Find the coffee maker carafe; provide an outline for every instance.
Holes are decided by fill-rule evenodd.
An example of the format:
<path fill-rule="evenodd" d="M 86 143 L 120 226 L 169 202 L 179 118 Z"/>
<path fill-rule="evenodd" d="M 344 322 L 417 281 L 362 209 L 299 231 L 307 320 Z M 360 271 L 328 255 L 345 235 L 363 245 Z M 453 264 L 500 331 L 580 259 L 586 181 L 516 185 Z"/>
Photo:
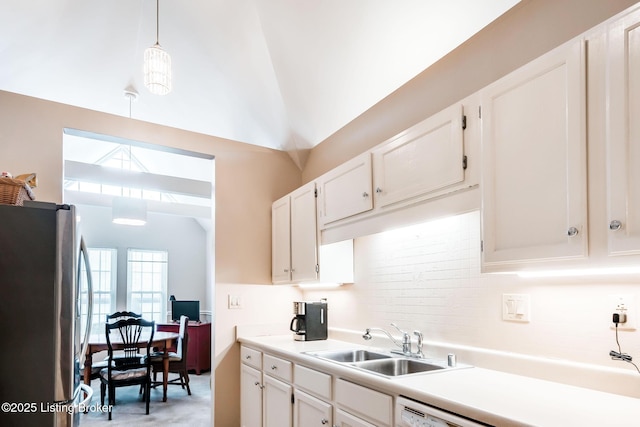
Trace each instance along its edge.
<path fill-rule="evenodd" d="M 327 303 L 323 301 L 318 302 L 293 302 L 293 312 L 294 316 L 291 321 L 290 329 L 294 334 L 294 339 L 298 341 L 304 341 L 323 340 L 327 339 Z"/>

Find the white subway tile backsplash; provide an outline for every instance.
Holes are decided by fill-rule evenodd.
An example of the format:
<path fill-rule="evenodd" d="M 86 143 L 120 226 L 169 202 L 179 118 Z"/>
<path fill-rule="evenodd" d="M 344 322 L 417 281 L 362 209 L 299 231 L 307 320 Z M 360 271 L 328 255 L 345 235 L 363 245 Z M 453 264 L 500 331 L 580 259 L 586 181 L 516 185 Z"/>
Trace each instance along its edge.
<path fill-rule="evenodd" d="M 358 238 L 354 243 L 355 283 L 335 292 L 305 292 L 305 298 L 328 298 L 330 314 L 330 327 L 360 330 L 372 326 L 388 328 L 392 321 L 408 331 L 421 330 L 428 340 L 593 364 L 626 369 L 610 359 L 607 352 L 615 346 L 615 337 L 609 326 L 608 307 L 602 303 L 610 293 L 640 294 L 640 285 L 618 279 L 613 283 L 576 283 L 576 279 L 525 279 L 510 275 L 480 274 L 480 214 L 476 211 L 402 229 Z M 502 293 L 526 293 L 531 295 L 531 322 L 519 324 L 502 321 Z M 640 359 L 640 333 L 626 331 L 620 336 L 624 351 Z"/>

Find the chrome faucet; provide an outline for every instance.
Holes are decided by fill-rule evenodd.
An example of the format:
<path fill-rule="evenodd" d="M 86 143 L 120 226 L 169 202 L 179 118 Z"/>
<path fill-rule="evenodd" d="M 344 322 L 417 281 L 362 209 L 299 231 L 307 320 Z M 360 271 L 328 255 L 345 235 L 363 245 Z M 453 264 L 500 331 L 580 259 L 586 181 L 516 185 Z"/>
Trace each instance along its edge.
<path fill-rule="evenodd" d="M 417 350 L 415 354 L 416 357 L 420 358 L 424 358 L 424 354 L 422 349 L 423 347 L 423 335 L 421 331 L 415 330 L 413 334 L 417 336 Z"/>
<path fill-rule="evenodd" d="M 366 340 L 370 340 L 372 337 L 370 333 L 372 330 L 376 330 L 382 332 L 389 337 L 392 342 L 396 345 L 402 348 L 402 354 L 408 356 L 412 356 L 411 347 L 411 338 L 409 333 L 401 330 L 398 326 L 391 322 L 391 326 L 395 327 L 402 335 L 402 341 L 400 342 L 395 338 L 391 334 L 385 330 L 380 328 L 367 328 L 365 332 L 362 337 Z"/>

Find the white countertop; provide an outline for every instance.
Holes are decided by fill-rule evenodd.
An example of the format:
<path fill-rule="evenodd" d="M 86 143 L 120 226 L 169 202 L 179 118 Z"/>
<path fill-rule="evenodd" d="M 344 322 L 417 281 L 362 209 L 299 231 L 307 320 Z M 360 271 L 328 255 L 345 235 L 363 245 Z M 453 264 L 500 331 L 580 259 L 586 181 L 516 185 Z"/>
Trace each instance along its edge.
<path fill-rule="evenodd" d="M 336 340 L 302 342 L 294 341 L 291 335 L 279 336 L 239 337 L 242 344 L 284 357 L 296 363 L 320 370 L 392 394 L 400 394 L 460 415 L 495 426 L 581 426 L 631 426 L 640 424 L 640 399 L 613 394 L 476 367 L 443 371 L 437 371 L 391 378 L 365 372 L 337 363 L 320 359 L 303 353 L 313 351 L 340 349 L 371 348 L 367 346 Z"/>

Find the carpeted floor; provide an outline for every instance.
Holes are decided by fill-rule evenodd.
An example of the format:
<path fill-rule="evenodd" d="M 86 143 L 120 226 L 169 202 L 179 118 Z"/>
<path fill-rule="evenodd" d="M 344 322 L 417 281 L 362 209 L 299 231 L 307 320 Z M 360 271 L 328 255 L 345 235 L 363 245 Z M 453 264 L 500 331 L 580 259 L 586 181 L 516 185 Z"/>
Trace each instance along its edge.
<path fill-rule="evenodd" d="M 82 427 L 99 427 L 103 426 L 116 427 L 125 426 L 130 427 L 147 426 L 174 426 L 207 427 L 212 426 L 211 417 L 211 400 L 210 373 L 206 372 L 200 375 L 190 374 L 191 397 L 178 385 L 169 385 L 167 393 L 167 402 L 162 402 L 162 387 L 151 389 L 150 415 L 145 415 L 145 404 L 138 386 L 116 388 L 116 404 L 112 411 L 112 421 L 108 421 L 108 413 L 96 410 L 100 405 L 100 380 L 94 380 L 91 385 L 94 391 L 90 411 L 81 415 L 80 423 Z"/>

